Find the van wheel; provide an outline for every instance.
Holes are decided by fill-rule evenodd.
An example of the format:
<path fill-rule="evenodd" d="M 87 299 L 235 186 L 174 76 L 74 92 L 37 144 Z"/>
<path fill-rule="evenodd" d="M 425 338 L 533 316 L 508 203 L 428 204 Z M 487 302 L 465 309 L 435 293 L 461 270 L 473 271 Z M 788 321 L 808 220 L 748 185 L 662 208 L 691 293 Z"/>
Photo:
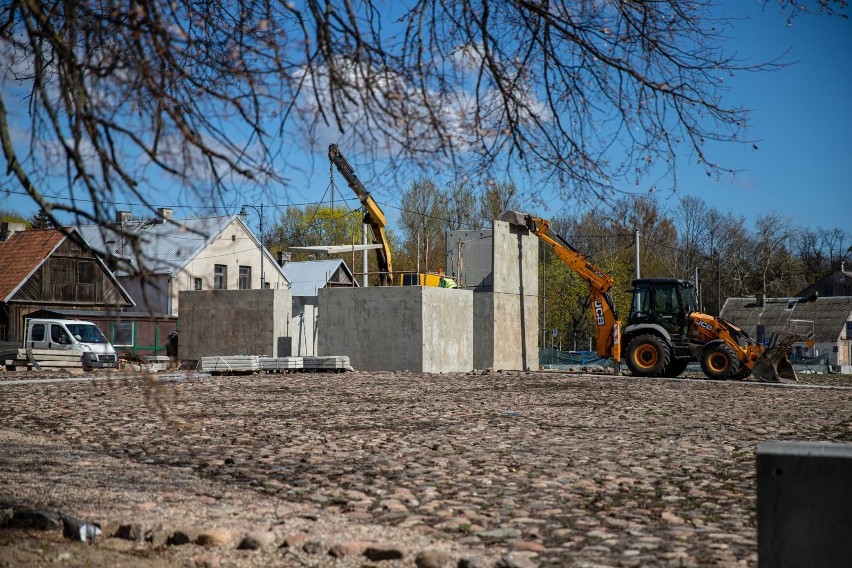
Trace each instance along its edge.
<path fill-rule="evenodd" d="M 710 379 L 723 380 L 738 377 L 740 368 L 740 362 L 732 348 L 726 344 L 722 343 L 707 347 L 702 353 L 701 360 L 702 370 Z"/>
<path fill-rule="evenodd" d="M 637 376 L 648 377 L 661 376 L 666 368 L 670 366 L 671 354 L 669 349 L 662 339 L 655 335 L 639 335 L 630 342 L 628 346 L 626 362 L 632 374 Z"/>

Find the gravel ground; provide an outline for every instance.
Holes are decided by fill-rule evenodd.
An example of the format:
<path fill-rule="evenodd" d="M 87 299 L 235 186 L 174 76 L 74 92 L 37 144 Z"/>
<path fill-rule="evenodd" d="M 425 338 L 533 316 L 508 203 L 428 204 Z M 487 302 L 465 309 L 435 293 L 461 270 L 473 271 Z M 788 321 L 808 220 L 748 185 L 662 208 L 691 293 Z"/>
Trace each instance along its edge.
<path fill-rule="evenodd" d="M 523 567 L 536 566 L 756 566 L 755 449 L 764 440 L 816 440 L 852 442 L 852 377 L 804 376 L 800 385 L 709 381 L 692 379 L 658 380 L 606 375 L 502 372 L 439 375 L 353 372 L 338 374 L 290 374 L 212 377 L 202 374 L 123 375 L 121 379 L 63 382 L 58 373 L 9 373 L 0 380 L 0 523 L 0 566 L 414 566 Z M 25 511 L 54 511 L 99 523 L 104 533 L 93 546 L 63 539 L 61 530 L 20 529 Z M 57 379 L 21 385 L 18 379 Z M 86 377 L 109 379 L 102 371 Z"/>

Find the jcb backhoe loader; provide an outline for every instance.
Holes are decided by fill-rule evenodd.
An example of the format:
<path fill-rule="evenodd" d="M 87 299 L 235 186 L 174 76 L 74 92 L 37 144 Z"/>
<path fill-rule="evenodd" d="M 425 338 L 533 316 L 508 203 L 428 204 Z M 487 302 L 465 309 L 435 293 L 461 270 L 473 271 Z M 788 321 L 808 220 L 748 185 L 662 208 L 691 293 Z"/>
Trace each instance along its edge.
<path fill-rule="evenodd" d="M 680 375 L 692 360 L 699 361 L 705 375 L 714 379 L 742 379 L 753 373 L 758 380 L 778 382 L 782 378 L 795 380 L 796 376 L 789 358 L 793 343 L 804 341 L 813 346 L 812 334 L 806 336 L 792 333 L 773 334 L 769 348 L 765 349 L 729 320 L 699 312 L 692 283 L 674 278 L 647 278 L 634 280 L 632 304 L 626 327 L 622 330 L 610 294 L 614 280 L 556 234 L 550 235 L 548 221 L 520 212 L 510 211 L 501 215 L 501 220 L 526 227 L 552 248 L 555 254 L 589 284 L 595 311 L 598 354 L 603 357 L 612 357 L 618 362 L 621 344 L 625 345 L 626 364 L 633 375 L 673 377 Z"/>

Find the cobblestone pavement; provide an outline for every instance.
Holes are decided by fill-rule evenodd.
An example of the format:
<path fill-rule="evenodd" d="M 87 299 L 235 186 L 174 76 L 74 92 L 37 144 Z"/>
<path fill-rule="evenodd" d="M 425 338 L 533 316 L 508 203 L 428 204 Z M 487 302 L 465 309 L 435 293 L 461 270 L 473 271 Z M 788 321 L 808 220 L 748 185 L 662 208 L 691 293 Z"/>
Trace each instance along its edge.
<path fill-rule="evenodd" d="M 357 372 L 338 374 L 293 374 L 217 377 L 193 374 L 82 383 L 0 384 L 0 493 L 0 509 L 52 509 L 101 523 L 105 538 L 93 547 L 78 546 L 53 557 L 38 556 L 28 539 L 51 537 L 20 529 L 0 531 L 0 561 L 44 563 L 83 557 L 96 548 L 120 555 L 125 565 L 278 566 L 756 566 L 755 447 L 763 440 L 818 440 L 852 442 L 852 382 L 841 380 L 822 387 L 694 380 L 659 380 L 599 375 L 506 372 L 435 375 Z M 240 550 L 247 534 L 261 544 Z M 136 541 L 118 539 L 114 534 L 135 532 Z M 186 539 L 174 537 L 184 526 Z"/>

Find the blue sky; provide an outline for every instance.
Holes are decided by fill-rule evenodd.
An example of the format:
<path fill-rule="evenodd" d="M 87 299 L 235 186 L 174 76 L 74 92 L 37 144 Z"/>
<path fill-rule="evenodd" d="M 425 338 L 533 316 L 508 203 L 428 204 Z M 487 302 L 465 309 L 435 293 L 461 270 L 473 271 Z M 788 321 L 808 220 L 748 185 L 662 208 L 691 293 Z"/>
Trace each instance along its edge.
<path fill-rule="evenodd" d="M 765 10 L 753 2 L 727 2 L 731 15 L 748 19 L 738 22 L 732 32 L 737 35 L 730 44 L 734 51 L 754 62 L 771 59 L 790 49 L 785 59 L 797 62 L 777 72 L 742 75 L 735 80 L 728 98 L 752 109 L 749 136 L 757 140 L 757 151 L 749 145 L 728 145 L 719 149 L 715 155 L 718 161 L 742 171 L 733 177 L 717 181 L 708 177 L 700 167 L 679 169 L 679 188 L 682 193 L 697 196 L 716 208 L 744 215 L 749 225 L 759 216 L 773 210 L 791 219 L 795 224 L 810 227 L 841 228 L 852 234 L 852 20 L 819 16 L 798 16 L 788 27 L 785 18 L 771 2 Z"/>
<path fill-rule="evenodd" d="M 842 228 L 852 234 L 852 100 L 852 20 L 806 15 L 795 18 L 790 26 L 772 1 L 765 10 L 757 0 L 722 3 L 721 14 L 739 18 L 730 31 L 729 49 L 747 62 L 756 63 L 771 60 L 790 50 L 785 59 L 792 64 L 773 73 L 742 74 L 732 82 L 726 101 L 729 105 L 742 105 L 752 110 L 748 136 L 757 141 L 757 151 L 750 144 L 731 144 L 714 147 L 711 159 L 739 171 L 735 176 L 707 177 L 705 168 L 682 163 L 678 170 L 678 193 L 661 192 L 656 195 L 664 205 L 682 195 L 695 195 L 716 208 L 744 216 L 751 227 L 758 216 L 774 211 L 791 219 L 795 224 L 807 227 Z M 258 197 L 258 192 L 249 190 L 242 196 L 233 196 L 234 213 L 242 202 L 268 205 L 267 228 L 274 218 L 272 205 L 328 200 L 329 173 L 324 145 L 314 156 L 306 156 L 304 170 L 294 170 L 286 195 Z M 399 189 L 393 184 L 371 179 L 369 187 L 393 224 L 398 217 Z M 1 207 L 32 215 L 36 209 L 26 197 L 0 195 Z M 185 205 L 175 211 L 178 218 L 202 211 L 184 197 L 173 203 L 163 203 L 155 197 L 151 201 L 163 205 Z M 336 174 L 337 200 L 354 197 L 342 178 Z M 554 202 L 546 216 L 570 212 L 576 204 Z M 349 158 L 360 174 L 357 160 Z M 256 227 L 255 214 L 250 222 Z M 180 195 L 176 188 L 170 195 Z"/>

